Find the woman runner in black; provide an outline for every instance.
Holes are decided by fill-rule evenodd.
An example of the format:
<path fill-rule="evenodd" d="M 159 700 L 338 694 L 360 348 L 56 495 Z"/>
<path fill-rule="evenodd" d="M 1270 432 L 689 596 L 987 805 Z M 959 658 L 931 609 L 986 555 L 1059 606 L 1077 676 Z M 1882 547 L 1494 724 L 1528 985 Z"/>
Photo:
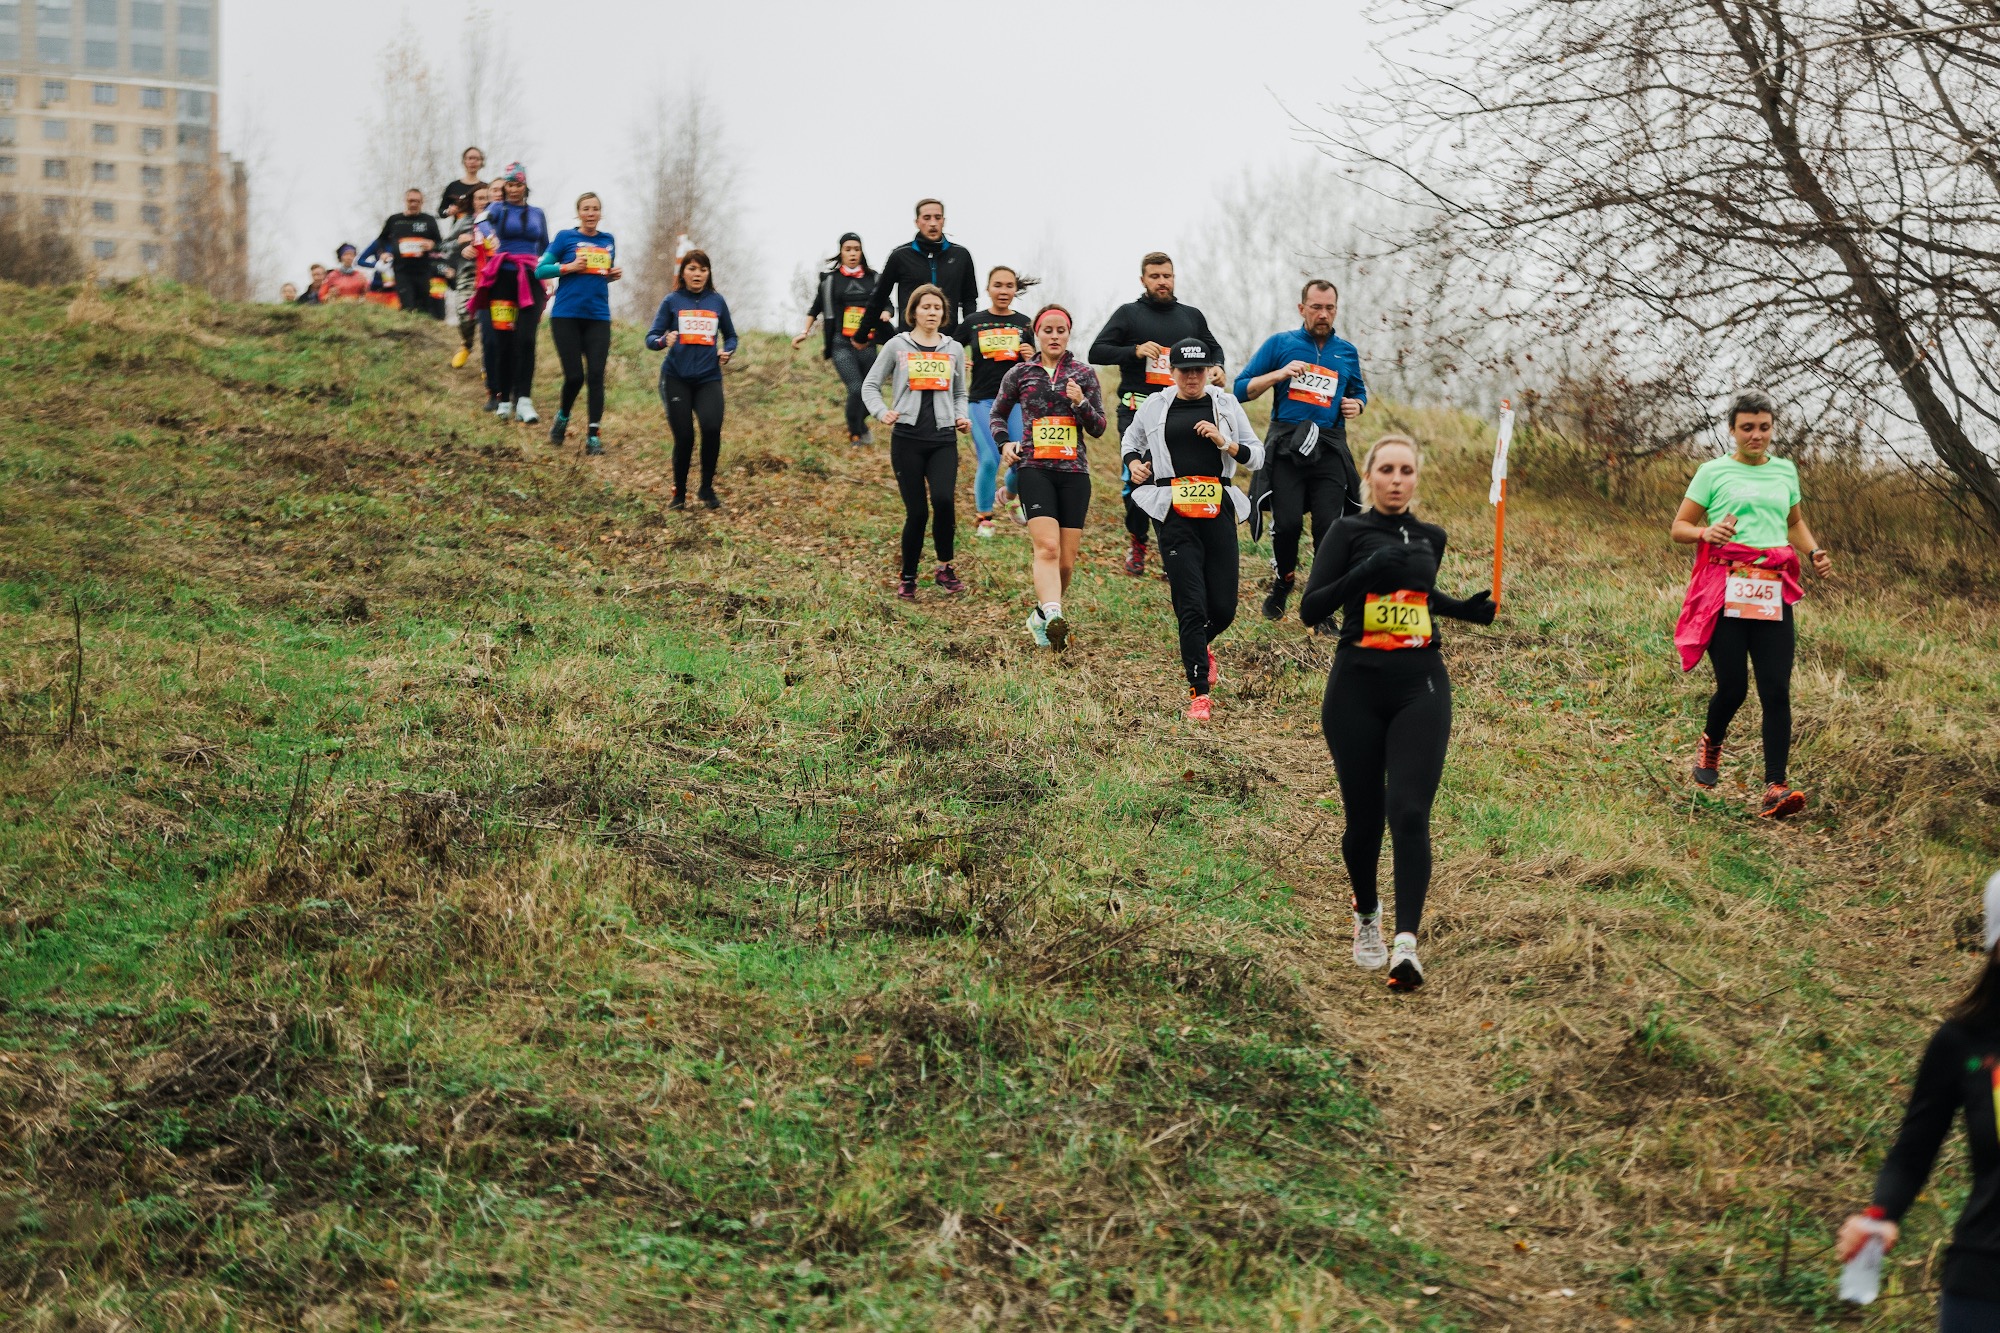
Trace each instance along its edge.
<path fill-rule="evenodd" d="M 956 433 L 969 433 L 967 361 L 961 345 L 940 331 L 947 309 L 945 294 L 935 285 L 923 284 L 913 291 L 904 315 L 910 329 L 891 338 L 863 381 L 863 395 L 871 414 L 892 427 L 890 461 L 906 511 L 901 538 L 901 570 L 897 596 L 913 602 L 927 517 L 926 496 L 938 564 L 933 581 L 948 594 L 963 593 L 965 586 L 953 568 L 955 533 L 954 496 L 958 465 Z M 894 403 L 885 402 L 882 390 L 885 378 L 891 382 Z"/>
<path fill-rule="evenodd" d="M 1435 578 L 1447 543 L 1444 530 L 1411 514 L 1421 467 L 1420 451 L 1408 437 L 1389 434 L 1371 446 L 1361 473 L 1371 508 L 1336 522 L 1318 548 L 1299 614 L 1309 628 L 1341 612 L 1338 645 L 1322 704 L 1322 726 L 1336 770 L 1347 821 L 1341 847 L 1354 894 L 1354 961 L 1368 970 L 1390 963 L 1389 986 L 1412 991 L 1424 983 L 1415 943 L 1432 868 L 1428 821 L 1450 740 L 1451 694 L 1433 615 L 1443 615 L 1477 624 L 1492 624 L 1496 609 L 1487 590 L 1462 601 L 1438 593 Z M 1385 823 L 1394 844 L 1395 932 L 1393 952 L 1383 947 L 1377 879 Z"/>

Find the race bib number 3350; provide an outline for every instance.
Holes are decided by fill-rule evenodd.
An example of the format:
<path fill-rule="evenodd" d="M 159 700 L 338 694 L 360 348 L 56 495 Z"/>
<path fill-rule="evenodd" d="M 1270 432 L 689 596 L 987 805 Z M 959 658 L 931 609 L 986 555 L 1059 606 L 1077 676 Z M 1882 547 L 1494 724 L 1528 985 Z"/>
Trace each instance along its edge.
<path fill-rule="evenodd" d="M 682 310 L 677 315 L 677 332 L 679 341 L 687 344 L 710 346 L 715 345 L 719 326 L 719 316 L 713 312 L 697 310 Z"/>
<path fill-rule="evenodd" d="M 1364 601 L 1362 635 L 1358 643 L 1365 648 L 1391 650 L 1428 647 L 1434 631 L 1426 592 L 1398 590 L 1388 594 L 1369 594 Z"/>

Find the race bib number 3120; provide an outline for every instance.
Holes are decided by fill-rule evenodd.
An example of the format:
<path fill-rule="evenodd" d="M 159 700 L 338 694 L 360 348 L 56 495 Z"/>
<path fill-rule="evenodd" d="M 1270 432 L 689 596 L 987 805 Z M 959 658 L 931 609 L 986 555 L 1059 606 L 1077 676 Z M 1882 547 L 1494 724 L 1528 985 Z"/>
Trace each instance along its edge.
<path fill-rule="evenodd" d="M 1364 603 L 1361 648 L 1392 650 L 1428 647 L 1431 642 L 1433 630 L 1427 592 L 1399 590 L 1388 594 L 1368 594 Z"/>

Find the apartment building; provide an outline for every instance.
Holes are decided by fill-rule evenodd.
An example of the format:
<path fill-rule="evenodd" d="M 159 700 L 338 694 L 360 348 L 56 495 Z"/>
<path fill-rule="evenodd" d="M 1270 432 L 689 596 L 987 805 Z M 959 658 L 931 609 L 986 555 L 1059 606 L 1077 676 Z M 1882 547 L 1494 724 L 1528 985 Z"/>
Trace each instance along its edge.
<path fill-rule="evenodd" d="M 102 278 L 170 275 L 236 297 L 247 282 L 247 179 L 243 168 L 217 148 L 220 0 L 0 0 L 0 210 L 24 231 L 51 228 L 70 238 L 81 258 Z"/>

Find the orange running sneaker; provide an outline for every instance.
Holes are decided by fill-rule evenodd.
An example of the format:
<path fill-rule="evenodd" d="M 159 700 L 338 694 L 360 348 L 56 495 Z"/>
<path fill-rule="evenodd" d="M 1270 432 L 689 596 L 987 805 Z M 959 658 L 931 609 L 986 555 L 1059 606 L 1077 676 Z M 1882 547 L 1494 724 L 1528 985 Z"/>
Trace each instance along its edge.
<path fill-rule="evenodd" d="M 1204 722 L 1211 721 L 1211 701 L 1209 695 L 1196 695 L 1191 693 L 1191 697 L 1186 716 L 1190 720 Z"/>
<path fill-rule="evenodd" d="M 1714 788 L 1719 780 L 1719 765 L 1722 753 L 1722 745 L 1703 734 L 1699 740 L 1692 772 L 1693 780 L 1700 786 Z"/>
<path fill-rule="evenodd" d="M 1791 816 L 1804 808 L 1808 800 L 1804 792 L 1791 788 L 1781 781 L 1768 784 L 1758 813 L 1761 818 L 1781 819 Z"/>

